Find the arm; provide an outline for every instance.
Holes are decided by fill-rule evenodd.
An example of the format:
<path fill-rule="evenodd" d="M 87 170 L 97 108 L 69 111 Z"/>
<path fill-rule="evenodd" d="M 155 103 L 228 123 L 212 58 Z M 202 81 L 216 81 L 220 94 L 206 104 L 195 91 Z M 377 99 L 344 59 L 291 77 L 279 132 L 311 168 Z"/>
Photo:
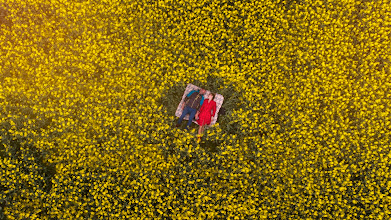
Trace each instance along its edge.
<path fill-rule="evenodd" d="M 195 92 L 195 90 L 192 90 L 192 91 L 188 93 L 187 97 L 190 97 L 191 94 Z"/>
<path fill-rule="evenodd" d="M 192 96 L 190 95 L 196 91 L 194 90 L 191 91 L 185 96 L 184 101 L 186 104 L 187 102 L 188 101 L 190 96 Z"/>
<path fill-rule="evenodd" d="M 203 96 L 201 97 L 200 106 L 198 110 L 200 112 L 203 106 L 203 102 L 204 100 Z"/>
<path fill-rule="evenodd" d="M 204 105 L 201 105 L 200 109 L 197 111 L 200 112 L 204 109 Z"/>
<path fill-rule="evenodd" d="M 213 112 L 212 116 L 214 117 L 216 112 L 216 102 L 213 102 Z"/>
<path fill-rule="evenodd" d="M 204 101 L 204 97 L 203 95 L 200 102 L 200 106 L 202 106 Z"/>

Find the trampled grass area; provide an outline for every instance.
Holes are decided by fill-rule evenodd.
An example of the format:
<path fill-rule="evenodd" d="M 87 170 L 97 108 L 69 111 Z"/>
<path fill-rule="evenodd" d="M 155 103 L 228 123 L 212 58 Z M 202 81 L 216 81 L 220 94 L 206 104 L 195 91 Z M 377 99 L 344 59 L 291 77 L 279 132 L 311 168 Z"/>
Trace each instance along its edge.
<path fill-rule="evenodd" d="M 0 5 L 0 219 L 96 219 L 119 218 L 124 219 L 165 218 L 228 219 L 386 219 L 390 213 L 390 89 L 390 46 L 391 20 L 390 1 L 327 1 L 323 0 L 269 1 L 190 0 L 186 1 L 110 1 L 32 1 L 10 0 Z M 224 95 L 226 114 L 220 117 L 217 124 L 206 131 L 201 144 L 196 142 L 196 130 L 186 132 L 175 128 L 175 110 L 188 82 Z"/>

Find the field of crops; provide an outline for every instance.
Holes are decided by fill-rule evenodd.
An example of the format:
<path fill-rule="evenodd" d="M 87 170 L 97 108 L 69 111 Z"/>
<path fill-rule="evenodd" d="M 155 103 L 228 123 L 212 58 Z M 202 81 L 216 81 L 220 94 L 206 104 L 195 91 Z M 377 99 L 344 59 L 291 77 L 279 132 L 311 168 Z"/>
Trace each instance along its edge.
<path fill-rule="evenodd" d="M 390 149 L 391 111 L 391 0 L 169 0 L 7 0 L 0 3 L 0 219 L 227 219 L 386 219 L 391 213 L 391 153 Z M 196 139 L 198 128 L 194 123 L 190 131 L 174 128 L 177 118 L 174 114 L 188 82 L 223 95 L 226 114 L 219 116 L 217 123 L 206 131 L 199 144 Z"/>

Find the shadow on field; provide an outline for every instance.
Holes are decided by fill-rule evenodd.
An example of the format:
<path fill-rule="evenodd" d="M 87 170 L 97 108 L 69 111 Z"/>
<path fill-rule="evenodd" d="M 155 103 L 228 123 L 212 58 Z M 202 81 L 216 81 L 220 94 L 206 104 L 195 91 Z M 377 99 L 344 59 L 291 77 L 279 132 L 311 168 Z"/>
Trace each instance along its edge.
<path fill-rule="evenodd" d="M 222 141 L 209 140 L 205 140 L 199 143 L 200 147 L 204 148 L 207 151 L 213 153 L 215 153 L 219 151 L 219 146 L 224 142 Z"/>
<path fill-rule="evenodd" d="M 51 179 L 53 178 L 56 173 L 56 169 L 54 164 L 48 163 L 44 161 L 45 153 L 40 150 L 33 145 L 28 143 L 26 138 L 15 137 L 8 133 L 4 134 L 5 133 L 1 134 L 2 139 L 0 143 L 0 159 L 9 159 L 12 161 L 10 163 L 16 168 L 16 172 L 25 175 L 30 175 L 42 177 L 34 180 L 38 186 L 40 188 L 45 192 L 49 193 L 52 187 Z M 4 208 L 8 205 L 7 202 L 12 201 L 14 196 L 13 193 L 14 190 L 10 190 L 9 192 L 4 194 L 4 199 L 0 199 L 0 219 L 5 219 L 5 216 L 3 212 Z M 21 182 L 19 184 L 14 182 L 13 183 L 12 187 L 18 191 L 23 189 L 29 191 L 29 190 L 33 191 L 34 190 L 31 186 Z M 5 185 L 0 183 L 0 192 L 4 192 L 10 188 Z M 15 162 L 16 164 L 12 163 Z"/>

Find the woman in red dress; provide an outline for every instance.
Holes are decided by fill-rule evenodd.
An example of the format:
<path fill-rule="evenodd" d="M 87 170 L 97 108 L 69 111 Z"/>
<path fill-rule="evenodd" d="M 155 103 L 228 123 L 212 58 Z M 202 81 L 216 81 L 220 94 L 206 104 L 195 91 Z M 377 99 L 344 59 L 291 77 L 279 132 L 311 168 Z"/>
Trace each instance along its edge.
<path fill-rule="evenodd" d="M 199 115 L 197 122 L 199 125 L 198 138 L 198 142 L 200 141 L 205 125 L 209 125 L 211 123 L 212 119 L 213 116 L 214 118 L 216 111 L 216 102 L 213 100 L 216 94 L 210 93 L 207 100 L 204 101 L 203 104 L 200 109 Z"/>

